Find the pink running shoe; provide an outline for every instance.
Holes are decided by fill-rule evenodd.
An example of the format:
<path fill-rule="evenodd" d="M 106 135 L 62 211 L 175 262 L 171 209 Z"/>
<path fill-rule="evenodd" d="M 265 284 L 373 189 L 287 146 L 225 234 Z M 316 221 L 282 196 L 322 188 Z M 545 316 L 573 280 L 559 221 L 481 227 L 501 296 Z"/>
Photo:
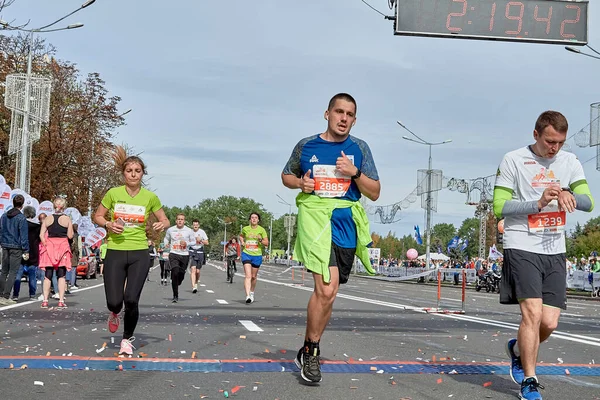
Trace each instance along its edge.
<path fill-rule="evenodd" d="M 131 357 L 133 354 L 134 347 L 132 344 L 135 340 L 135 336 L 134 338 L 133 336 L 128 339 L 122 339 L 120 346 L 120 348 L 119 355 L 123 356 L 127 356 Z"/>
<path fill-rule="evenodd" d="M 48 309 L 49 305 L 48 300 L 44 300 L 43 302 L 42 300 L 41 307 L 43 309 Z"/>
<path fill-rule="evenodd" d="M 118 314 L 111 312 L 108 319 L 108 326 L 109 332 L 114 333 L 118 330 L 120 324 L 120 320 Z"/>
<path fill-rule="evenodd" d="M 66 309 L 67 307 L 67 306 L 63 301 L 59 301 L 58 306 L 57 304 L 57 309 Z"/>

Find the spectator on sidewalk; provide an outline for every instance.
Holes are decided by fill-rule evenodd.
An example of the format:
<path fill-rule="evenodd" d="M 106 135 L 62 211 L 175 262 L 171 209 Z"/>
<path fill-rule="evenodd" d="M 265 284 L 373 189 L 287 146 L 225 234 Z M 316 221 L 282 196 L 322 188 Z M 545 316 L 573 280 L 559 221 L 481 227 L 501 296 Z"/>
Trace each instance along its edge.
<path fill-rule="evenodd" d="M 18 194 L 13 197 L 13 208 L 3 214 L 0 220 L 0 243 L 3 249 L 2 256 L 2 271 L 0 275 L 0 305 L 4 305 L 13 304 L 9 297 L 14 285 L 16 275 L 23 261 L 29 259 L 29 246 L 27 221 L 25 217 L 21 212 L 25 201 L 22 195 Z"/>
<path fill-rule="evenodd" d="M 30 247 L 29 255 L 29 259 L 23 261 L 17 273 L 13 291 L 13 300 L 18 300 L 20 292 L 21 283 L 21 279 L 25 274 L 28 278 L 29 294 L 29 300 L 36 300 L 37 279 L 37 275 L 39 260 L 40 229 L 41 229 L 40 223 L 36 219 L 36 212 L 35 207 L 27 206 L 23 208 L 23 215 L 27 218 L 29 247 Z"/>

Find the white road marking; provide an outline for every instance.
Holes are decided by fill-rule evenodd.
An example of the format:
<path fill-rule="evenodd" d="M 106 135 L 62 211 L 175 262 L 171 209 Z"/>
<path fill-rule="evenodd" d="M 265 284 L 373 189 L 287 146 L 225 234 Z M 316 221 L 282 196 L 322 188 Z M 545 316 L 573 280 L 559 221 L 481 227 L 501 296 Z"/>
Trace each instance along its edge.
<path fill-rule="evenodd" d="M 569 313 L 561 312 L 561 316 L 565 316 L 578 317 L 585 317 L 582 315 Z"/>
<path fill-rule="evenodd" d="M 382 292 L 392 293 L 396 294 L 399 293 L 395 290 L 384 290 L 386 289 L 382 290 Z"/>
<path fill-rule="evenodd" d="M 263 330 L 253 322 L 249 320 L 240 320 L 239 322 L 248 330 L 252 332 L 262 332 Z"/>
<path fill-rule="evenodd" d="M 226 300 L 220 299 L 215 300 L 220 304 L 229 304 Z"/>
<path fill-rule="evenodd" d="M 207 293 L 214 293 L 214 291 L 212 290 L 206 290 Z"/>
<path fill-rule="evenodd" d="M 440 314 L 434 313 L 430 315 L 442 318 L 447 318 L 503 328 L 514 330 L 519 330 L 519 324 L 486 319 L 468 315 L 452 314 Z M 418 307 L 382 301 L 361 297 L 338 293 L 337 297 L 386 307 L 411 311 L 423 314 L 427 312 L 423 307 Z M 593 346 L 600 347 L 600 338 L 573 334 L 567 332 L 555 331 L 551 336 L 556 339 L 561 339 Z M 312 292 L 313 288 L 287 283 L 258 278 L 263 282 L 297 289 Z"/>
<path fill-rule="evenodd" d="M 42 301 L 37 299 L 35 300 L 31 300 L 23 302 L 15 303 L 16 304 L 0 307 L 0 311 L 16 308 Z M 75 290 L 71 290 L 72 293 L 81 292 L 93 289 L 100 287 L 105 285 L 102 283 L 96 285 L 84 288 L 77 289 Z"/>

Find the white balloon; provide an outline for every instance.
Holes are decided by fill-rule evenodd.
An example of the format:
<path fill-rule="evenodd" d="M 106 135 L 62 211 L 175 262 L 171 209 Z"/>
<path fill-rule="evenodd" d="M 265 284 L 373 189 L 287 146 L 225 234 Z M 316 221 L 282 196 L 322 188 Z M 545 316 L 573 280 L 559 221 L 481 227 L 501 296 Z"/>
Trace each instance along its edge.
<path fill-rule="evenodd" d="M 39 214 L 43 213 L 47 215 L 52 215 L 54 212 L 54 207 L 52 202 L 47 200 L 39 204 L 37 211 L 37 215 L 39 216 Z"/>
<path fill-rule="evenodd" d="M 7 212 L 7 207 L 12 204 L 10 195 L 11 193 L 11 187 L 5 184 L 4 185 L 0 185 L 0 215 L 2 215 L 6 210 Z"/>
<path fill-rule="evenodd" d="M 12 190 L 10 196 L 11 199 L 15 197 L 16 195 L 21 194 L 25 199 L 28 195 L 26 192 L 19 188 L 16 188 Z"/>
<path fill-rule="evenodd" d="M 72 221 L 73 224 L 79 224 L 79 222 L 82 216 L 80 212 L 74 207 L 69 207 L 65 209 L 64 213 L 70 217 Z"/>
<path fill-rule="evenodd" d="M 105 229 L 101 227 L 97 227 L 86 235 L 85 237 L 85 241 L 84 243 L 90 246 L 94 245 L 100 241 L 105 237 L 107 233 Z"/>

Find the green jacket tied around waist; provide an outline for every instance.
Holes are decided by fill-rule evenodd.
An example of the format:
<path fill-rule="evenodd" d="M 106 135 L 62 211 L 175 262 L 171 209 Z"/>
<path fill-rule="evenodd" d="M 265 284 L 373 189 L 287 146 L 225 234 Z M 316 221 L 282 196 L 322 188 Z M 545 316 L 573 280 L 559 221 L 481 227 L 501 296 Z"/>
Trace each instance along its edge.
<path fill-rule="evenodd" d="M 360 202 L 333 198 L 322 198 L 318 196 L 304 193 L 300 193 L 295 200 L 298 210 L 297 236 L 294 251 L 294 258 L 302 262 L 308 270 L 322 275 L 324 282 L 330 283 L 329 265 L 332 239 L 331 224 L 331 217 L 334 210 L 338 208 L 351 208 L 353 220 L 357 229 L 357 240 L 356 255 L 365 267 L 368 274 L 372 275 L 376 274 L 371 264 L 367 246 L 372 242 L 369 230 L 369 222 L 365 211 Z"/>

